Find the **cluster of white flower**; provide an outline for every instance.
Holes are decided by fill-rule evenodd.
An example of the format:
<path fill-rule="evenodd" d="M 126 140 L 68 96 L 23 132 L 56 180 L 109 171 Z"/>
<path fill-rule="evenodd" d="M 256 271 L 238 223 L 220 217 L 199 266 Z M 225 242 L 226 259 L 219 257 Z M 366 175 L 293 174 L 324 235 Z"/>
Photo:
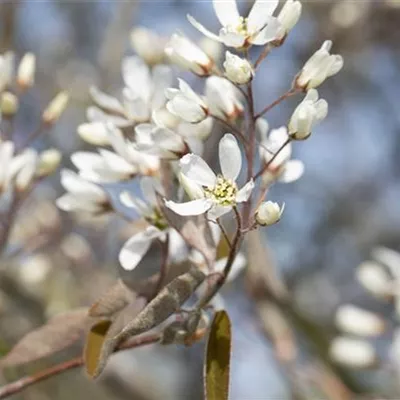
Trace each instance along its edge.
<path fill-rule="evenodd" d="M 23 144 L 18 143 L 13 131 L 14 121 L 18 116 L 19 108 L 19 97 L 35 84 L 36 56 L 29 52 L 23 56 L 16 68 L 15 63 L 15 55 L 10 51 L 0 56 L 0 120 L 2 124 L 0 135 L 0 204 L 4 201 L 13 203 L 17 202 L 33 187 L 35 183 L 53 173 L 60 163 L 61 153 L 55 149 L 49 149 L 39 153 L 35 149 L 28 147 L 34 139 L 38 137 L 40 133 L 54 124 L 60 117 L 67 105 L 68 97 L 65 92 L 59 93 L 42 112 L 39 130 L 35 129 Z"/>
<path fill-rule="evenodd" d="M 381 357 L 372 343 L 367 340 L 379 337 L 391 330 L 392 342 L 390 354 L 390 361 L 398 371 L 400 367 L 400 328 L 389 317 L 378 314 L 350 304 L 340 305 L 335 314 L 335 325 L 343 333 L 332 341 L 330 351 L 332 359 L 336 362 L 352 368 L 367 368 L 375 366 L 380 362 Z M 400 293 L 399 289 L 400 277 L 400 253 L 386 247 L 377 247 L 372 252 L 373 261 L 365 261 L 358 266 L 356 273 L 357 280 L 368 292 L 380 301 L 394 304 L 396 316 L 392 319 L 397 320 L 400 313 Z"/>
<path fill-rule="evenodd" d="M 120 195 L 121 203 L 135 210 L 148 224 L 147 228 L 133 236 L 123 247 L 119 259 L 123 268 L 130 270 L 136 267 L 155 239 L 168 244 L 171 256 L 190 253 L 183 251 L 185 242 L 179 231 L 170 226 L 164 212 L 166 208 L 183 217 L 203 215 L 229 240 L 221 218 L 234 210 L 237 226 L 236 239 L 230 244 L 233 255 L 228 263 L 232 263 L 239 250 L 242 237 L 247 231 L 278 222 L 285 207 L 264 199 L 268 188 L 273 182 L 293 182 L 303 174 L 304 168 L 302 161 L 291 159 L 291 141 L 308 139 L 315 125 L 326 117 L 328 109 L 327 101 L 318 98 L 317 86 L 340 70 L 343 64 L 341 56 L 330 54 L 331 42 L 327 40 L 294 78 L 291 89 L 279 99 L 259 112 L 255 112 L 252 85 L 257 77 L 257 68 L 270 50 L 280 47 L 300 17 L 302 6 L 299 1 L 288 0 L 274 17 L 279 0 L 256 0 L 248 16 L 240 16 L 235 0 L 215 1 L 211 2 L 222 26 L 217 35 L 211 32 L 190 15 L 188 21 L 211 41 L 205 46 L 194 42 L 180 33 L 173 34 L 170 39 L 165 39 L 144 28 L 136 28 L 131 35 L 131 44 L 138 55 L 125 57 L 122 62 L 122 75 L 125 85 L 118 97 L 111 96 L 94 87 L 90 92 L 95 105 L 87 109 L 88 122 L 78 126 L 78 133 L 83 140 L 93 145 L 103 147 L 96 152 L 78 152 L 72 155 L 71 160 L 78 170 L 77 174 L 67 170 L 62 172 L 62 184 L 68 192 L 58 199 L 58 206 L 65 210 L 97 214 L 113 209 L 101 184 L 139 180 L 144 200 L 135 194 L 125 190 Z M 303 92 L 307 93 L 286 125 L 269 132 L 269 125 L 262 115 L 288 97 Z M 216 173 L 203 158 L 207 155 L 204 144 L 213 130 L 214 122 L 222 126 L 227 131 L 218 142 L 219 169 Z M 204 79 L 204 92 L 198 93 L 184 79 L 178 79 L 178 87 L 173 87 L 173 64 Z M 250 59 L 248 49 L 253 46 L 263 46 L 263 50 L 256 61 Z M 226 45 L 225 59 L 221 63 L 215 50 Z M 227 265 L 225 272 L 229 272 L 232 265 Z M 242 178 L 244 168 L 247 179 Z"/>

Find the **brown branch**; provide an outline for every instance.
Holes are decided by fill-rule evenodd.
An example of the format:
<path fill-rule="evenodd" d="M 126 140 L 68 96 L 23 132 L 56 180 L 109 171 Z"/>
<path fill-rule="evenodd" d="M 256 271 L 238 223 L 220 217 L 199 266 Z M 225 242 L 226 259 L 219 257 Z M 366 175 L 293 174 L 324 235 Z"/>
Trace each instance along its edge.
<path fill-rule="evenodd" d="M 260 117 L 266 113 L 286 99 L 300 92 L 299 91 L 297 88 L 291 88 L 291 89 L 282 95 L 276 100 L 272 103 L 268 105 L 261 111 L 255 115 L 255 119 L 259 118 Z"/>
<path fill-rule="evenodd" d="M 16 381 L 5 385 L 0 388 L 0 399 L 3 399 L 20 392 L 30 386 L 47 379 L 53 376 L 58 375 L 72 369 L 83 366 L 84 362 L 83 357 L 77 357 L 56 365 L 44 370 L 40 371 L 35 374 L 23 377 Z M 130 349 L 146 345 L 153 344 L 159 341 L 161 336 L 160 334 L 152 334 L 145 336 L 137 337 L 123 343 L 117 348 L 116 352 L 123 350 Z"/>

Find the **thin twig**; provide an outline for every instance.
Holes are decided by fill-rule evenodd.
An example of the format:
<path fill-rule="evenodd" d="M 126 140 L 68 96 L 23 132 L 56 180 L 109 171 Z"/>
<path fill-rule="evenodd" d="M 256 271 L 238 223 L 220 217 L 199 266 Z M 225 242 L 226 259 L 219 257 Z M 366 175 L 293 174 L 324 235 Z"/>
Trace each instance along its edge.
<path fill-rule="evenodd" d="M 217 217 L 216 222 L 221 230 L 222 234 L 223 234 L 224 238 L 228 245 L 231 250 L 232 246 L 230 242 L 229 238 L 226 231 L 221 222 L 220 218 L 218 218 Z"/>
<path fill-rule="evenodd" d="M 30 386 L 54 376 L 78 367 L 83 366 L 84 362 L 83 357 L 77 357 L 61 363 L 44 370 L 40 371 L 35 374 L 23 377 L 16 381 L 5 385 L 0 388 L 0 399 L 3 399 L 20 392 Z M 116 352 L 134 348 L 155 343 L 160 340 L 161 335 L 152 333 L 146 336 L 141 336 L 122 343 L 116 350 Z"/>
<path fill-rule="evenodd" d="M 155 287 L 154 294 L 150 297 L 149 301 L 151 301 L 159 292 L 163 286 L 167 274 L 168 268 L 169 243 L 169 234 L 167 234 L 164 242 L 160 241 L 161 247 L 161 263 L 159 276 L 158 281 Z"/>
<path fill-rule="evenodd" d="M 266 45 L 263 50 L 260 54 L 254 65 L 254 69 L 257 69 L 258 67 L 261 63 L 268 55 L 269 53 L 275 46 L 271 45 L 271 43 L 270 43 Z"/>
<path fill-rule="evenodd" d="M 216 120 L 229 128 L 231 132 L 235 134 L 240 137 L 241 141 L 242 139 L 245 144 L 247 141 L 247 140 L 241 131 L 235 127 L 227 121 L 215 115 L 211 114 L 210 117 L 214 118 Z"/>
<path fill-rule="evenodd" d="M 255 115 L 255 119 L 259 118 L 260 117 L 266 113 L 279 104 L 286 99 L 300 92 L 299 91 L 297 88 L 291 88 L 291 89 L 282 95 L 276 100 L 272 103 L 268 105 L 261 111 Z"/>

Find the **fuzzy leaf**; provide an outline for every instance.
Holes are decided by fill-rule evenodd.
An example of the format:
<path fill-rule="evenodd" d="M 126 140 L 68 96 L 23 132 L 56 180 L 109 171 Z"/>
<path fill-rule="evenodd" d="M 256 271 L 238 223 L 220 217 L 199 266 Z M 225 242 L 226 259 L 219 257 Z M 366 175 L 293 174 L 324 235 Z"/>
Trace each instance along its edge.
<path fill-rule="evenodd" d="M 117 280 L 119 281 L 109 289 L 97 302 L 93 304 L 89 310 L 89 315 L 93 317 L 110 317 L 117 313 L 134 301 L 135 295 L 121 280 Z"/>
<path fill-rule="evenodd" d="M 230 367 L 231 345 L 231 325 L 229 317 L 225 310 L 221 310 L 216 313 L 212 322 L 206 348 L 206 359 L 204 365 L 204 374 L 205 398 L 208 400 L 228 400 L 229 394 L 229 381 Z"/>
<path fill-rule="evenodd" d="M 48 323 L 24 336 L 4 358 L 0 362 L 1 366 L 12 366 L 27 363 L 52 354 L 67 347 L 79 339 L 85 327 L 88 317 L 88 308 L 80 308 L 57 315 L 48 321 Z"/>
<path fill-rule="evenodd" d="M 104 363 L 104 360 L 101 359 L 101 351 L 108 332 L 112 323 L 110 320 L 104 320 L 96 323 L 92 326 L 87 336 L 86 341 L 84 352 L 84 362 L 86 371 L 91 378 L 95 376 L 99 363 Z"/>

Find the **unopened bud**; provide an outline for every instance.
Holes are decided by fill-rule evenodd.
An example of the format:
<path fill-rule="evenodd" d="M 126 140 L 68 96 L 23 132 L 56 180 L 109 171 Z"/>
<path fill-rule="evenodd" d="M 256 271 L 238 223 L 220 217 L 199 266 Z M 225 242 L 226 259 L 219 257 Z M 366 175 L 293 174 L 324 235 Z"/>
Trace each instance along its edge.
<path fill-rule="evenodd" d="M 256 216 L 255 216 L 257 223 L 263 226 L 267 226 L 275 224 L 279 221 L 284 210 L 284 205 L 280 208 L 279 204 L 271 201 L 267 201 L 262 203 L 258 208 L 256 212 Z"/>
<path fill-rule="evenodd" d="M 18 110 L 19 106 L 19 101 L 17 97 L 13 93 L 9 92 L 4 92 L 1 94 L 0 105 L 1 113 L 5 118 L 14 116 Z"/>
<path fill-rule="evenodd" d="M 39 157 L 39 162 L 36 173 L 36 177 L 45 177 L 51 175 L 58 167 L 61 161 L 62 156 L 59 150 L 55 149 L 49 149 L 42 152 Z"/>
<path fill-rule="evenodd" d="M 62 91 L 56 95 L 54 99 L 52 100 L 44 111 L 42 117 L 43 122 L 47 124 L 52 124 L 56 122 L 60 118 L 61 114 L 65 111 L 68 103 L 69 97 L 68 92 Z"/>
<path fill-rule="evenodd" d="M 36 151 L 31 149 L 27 149 L 21 156 L 21 167 L 15 176 L 15 189 L 19 192 L 23 192 L 29 189 L 34 180 L 37 165 L 38 157 Z"/>
<path fill-rule="evenodd" d="M 368 368 L 375 364 L 377 360 L 375 351 L 372 345 L 366 341 L 362 340 L 345 337 L 336 337 L 332 343 L 330 349 L 330 357 L 336 362 L 354 368 Z"/>
<path fill-rule="evenodd" d="M 36 56 L 32 53 L 26 53 L 21 60 L 18 68 L 17 77 L 17 83 L 21 89 L 25 90 L 33 86 L 35 78 L 36 64 Z"/>
<path fill-rule="evenodd" d="M 133 48 L 140 58 L 142 58 L 146 63 L 150 65 L 154 65 L 162 63 L 164 56 L 164 40 L 154 32 L 146 28 L 142 27 L 137 27 L 131 31 L 131 44 Z"/>
<path fill-rule="evenodd" d="M 279 36 L 282 40 L 288 34 L 297 23 L 301 15 L 302 8 L 302 4 L 298 1 L 291 0 L 287 0 L 280 12 L 277 18 L 281 25 L 281 30 Z"/>
<path fill-rule="evenodd" d="M 226 59 L 223 65 L 225 70 L 225 76 L 232 82 L 239 85 L 248 83 L 253 77 L 254 72 L 252 66 L 247 60 L 242 58 L 227 51 L 226 54 Z"/>

